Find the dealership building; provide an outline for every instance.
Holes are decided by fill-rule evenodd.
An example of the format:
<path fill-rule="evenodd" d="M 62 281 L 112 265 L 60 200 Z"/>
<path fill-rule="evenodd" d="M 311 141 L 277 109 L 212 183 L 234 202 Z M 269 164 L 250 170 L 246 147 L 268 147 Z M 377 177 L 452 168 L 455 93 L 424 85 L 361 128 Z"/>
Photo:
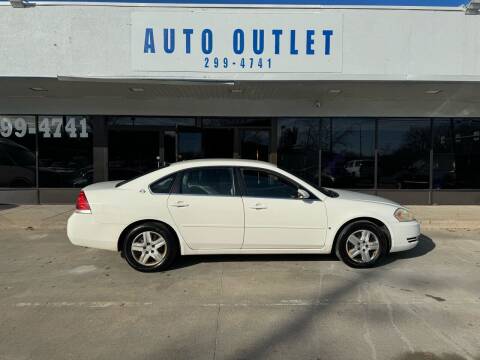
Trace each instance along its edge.
<path fill-rule="evenodd" d="M 480 3 L 476 0 L 182 0 L 175 3 L 162 0 L 21 1 L 0 1 L 0 203 L 24 204 L 73 202 L 79 189 L 93 182 L 131 178 L 177 161 L 199 158 L 247 158 L 270 162 L 316 185 L 356 190 L 389 198 L 405 204 L 480 204 Z"/>

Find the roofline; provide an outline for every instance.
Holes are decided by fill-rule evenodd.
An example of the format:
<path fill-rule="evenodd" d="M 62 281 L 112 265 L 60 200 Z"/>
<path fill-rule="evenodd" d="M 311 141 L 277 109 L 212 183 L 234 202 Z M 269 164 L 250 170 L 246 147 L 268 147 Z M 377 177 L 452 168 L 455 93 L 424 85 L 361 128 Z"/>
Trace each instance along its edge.
<path fill-rule="evenodd" d="M 122 188 L 131 189 L 135 189 L 140 185 L 143 187 L 147 187 L 152 183 L 160 178 L 174 173 L 193 168 L 206 167 L 239 167 L 243 166 L 248 167 L 264 169 L 275 170 L 282 172 L 276 165 L 268 162 L 255 160 L 222 158 L 220 159 L 202 159 L 186 160 L 173 163 L 169 166 L 156 170 L 133 179 L 121 186 Z"/>
<path fill-rule="evenodd" d="M 197 2 L 187 3 L 163 2 L 142 2 L 142 0 L 120 1 L 110 0 L 112 1 L 97 1 L 93 0 L 89 1 L 64 1 L 46 0 L 38 1 L 32 0 L 27 3 L 31 6 L 93 6 L 116 7 L 142 7 L 165 8 L 203 8 L 250 9 L 254 8 L 271 9 L 314 9 L 365 10 L 401 10 L 424 11 L 461 11 L 465 12 L 468 2 L 457 6 L 425 5 L 421 6 L 411 5 L 337 5 L 309 4 L 301 3 L 295 4 L 294 2 L 287 4 L 277 4 L 272 0 L 272 4 L 250 3 L 248 0 L 244 2 L 241 0 L 237 3 L 207 3 L 209 2 L 201 3 Z M 11 6 L 10 1 L 0 0 L 0 6 Z"/>

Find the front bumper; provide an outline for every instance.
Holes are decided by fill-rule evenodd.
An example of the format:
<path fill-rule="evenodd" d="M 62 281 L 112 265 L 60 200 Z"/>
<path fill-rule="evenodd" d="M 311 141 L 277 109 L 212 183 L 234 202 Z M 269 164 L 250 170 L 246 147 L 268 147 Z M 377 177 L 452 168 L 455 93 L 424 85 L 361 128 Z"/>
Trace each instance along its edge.
<path fill-rule="evenodd" d="M 391 225 L 391 247 L 390 252 L 395 252 L 407 250 L 414 248 L 418 244 L 420 236 L 420 224 L 416 221 L 411 221 L 407 222 L 399 222 Z"/>

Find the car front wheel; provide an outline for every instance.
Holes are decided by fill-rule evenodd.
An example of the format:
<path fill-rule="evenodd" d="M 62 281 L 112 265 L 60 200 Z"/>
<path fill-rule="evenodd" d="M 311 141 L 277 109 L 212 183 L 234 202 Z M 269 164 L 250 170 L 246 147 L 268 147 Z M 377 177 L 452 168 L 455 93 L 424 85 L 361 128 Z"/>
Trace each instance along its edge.
<path fill-rule="evenodd" d="M 375 266 L 386 254 L 388 250 L 387 245 L 386 235 L 382 229 L 377 225 L 369 221 L 357 221 L 346 226 L 341 232 L 338 238 L 335 249 L 337 257 L 350 267 L 359 268 L 367 268 Z"/>
<path fill-rule="evenodd" d="M 123 244 L 123 254 L 129 265 L 138 271 L 149 272 L 161 271 L 167 269 L 171 264 L 177 255 L 178 249 L 177 243 L 175 237 L 167 227 L 158 223 L 146 223 L 138 226 L 129 231 Z"/>

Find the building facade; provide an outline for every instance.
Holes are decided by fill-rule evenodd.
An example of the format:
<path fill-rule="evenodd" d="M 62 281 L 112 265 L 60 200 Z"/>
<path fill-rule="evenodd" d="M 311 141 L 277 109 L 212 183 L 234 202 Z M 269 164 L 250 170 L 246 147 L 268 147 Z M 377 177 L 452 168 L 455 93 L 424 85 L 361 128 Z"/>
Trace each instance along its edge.
<path fill-rule="evenodd" d="M 197 158 L 246 158 L 272 162 L 310 182 L 323 186 L 351 189 L 387 197 L 406 204 L 480 204 L 480 18 L 473 3 L 452 0 L 372 1 L 231 1 L 227 3 L 181 1 L 173 4 L 155 0 L 140 2 L 119 0 L 110 2 L 0 2 L 0 203 L 72 203 L 80 188 L 94 182 L 130 178 L 176 161 Z"/>

